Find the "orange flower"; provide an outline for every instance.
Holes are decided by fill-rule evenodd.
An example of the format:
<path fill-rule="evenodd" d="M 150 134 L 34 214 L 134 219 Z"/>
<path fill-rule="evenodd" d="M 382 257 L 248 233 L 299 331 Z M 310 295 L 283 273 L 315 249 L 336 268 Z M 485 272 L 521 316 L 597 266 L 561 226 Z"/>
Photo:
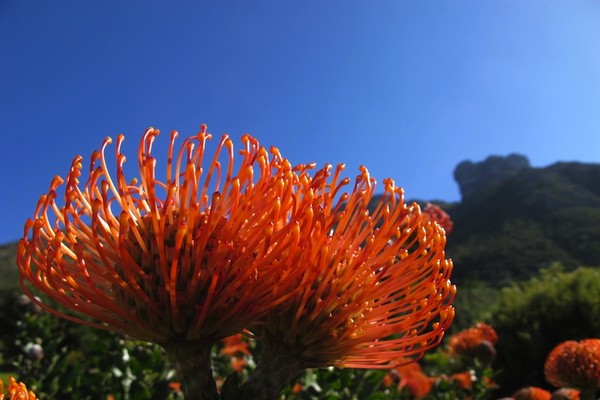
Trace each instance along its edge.
<path fill-rule="evenodd" d="M 9 384 L 7 390 L 7 394 L 11 396 L 6 400 L 36 400 L 37 398 L 35 394 L 31 391 L 27 389 L 26 385 L 24 383 L 18 382 L 12 377 L 9 377 Z M 0 400 L 4 400 L 6 396 L 5 393 L 4 383 L 0 379 Z"/>
<path fill-rule="evenodd" d="M 327 165 L 312 177 L 308 175 L 308 168 L 300 171 L 298 192 L 304 194 L 296 199 L 298 230 L 293 263 L 303 274 L 293 279 L 299 289 L 269 314 L 265 323 L 254 327 L 257 336 L 273 347 L 296 355 L 303 367 L 319 367 L 332 365 L 354 368 L 388 368 L 396 366 L 398 357 L 417 359 L 427 350 L 437 345 L 453 319 L 454 311 L 450 304 L 456 292 L 449 279 L 453 263 L 445 258 L 444 248 L 446 241 L 443 229 L 422 216 L 417 204 L 405 205 L 402 190 L 390 179 L 384 180 L 384 196 L 369 210 L 376 183 L 363 166 L 351 193 L 338 194 L 349 181 L 340 177 L 344 166 L 338 166 L 334 171 Z"/>
<path fill-rule="evenodd" d="M 234 163 L 232 140 L 223 135 L 213 156 L 205 154 L 209 136 L 204 125 L 199 134 L 185 139 L 178 151 L 175 147 L 176 132 L 172 132 L 164 172 L 157 172 L 152 146 L 159 131 L 151 128 L 145 132 L 138 149 L 139 179 L 126 180 L 122 134 L 117 139 L 115 172 L 110 172 L 105 151 L 112 140 L 106 138 L 100 150 L 93 153 L 87 178 L 81 183 L 83 158 L 76 157 L 66 178 L 55 177 L 48 193 L 39 200 L 33 219 L 27 221 L 17 256 L 23 290 L 38 304 L 57 315 L 79 323 L 117 331 L 161 344 L 173 359 L 186 397 L 207 398 L 217 395 L 210 368 L 210 347 L 218 340 L 246 329 L 264 342 L 268 353 L 290 368 L 282 369 L 268 362 L 257 365 L 255 376 L 244 384 L 242 396 L 259 398 L 263 377 L 273 382 L 266 397 L 271 397 L 303 367 L 332 365 L 363 368 L 392 368 L 398 358 L 416 359 L 440 342 L 454 315 L 451 303 L 456 292 L 449 279 L 453 264 L 444 257 L 445 233 L 441 227 L 422 215 L 417 204 L 405 205 L 402 190 L 390 179 L 384 181 L 384 195 L 371 212 L 369 207 L 376 185 L 363 166 L 351 193 L 342 193 L 350 179 L 340 177 L 344 166 L 326 166 L 311 174 L 314 164 L 292 166 L 275 148 L 265 149 L 254 138 L 244 135 L 241 161 Z M 32 289 L 37 289 L 69 309 L 66 313 L 34 298 Z M 64 182 L 64 196 L 58 197 L 58 189 Z"/>
<path fill-rule="evenodd" d="M 567 388 L 561 388 L 552 393 L 551 399 L 549 400 L 580 400 L 580 391 L 575 389 Z"/>
<path fill-rule="evenodd" d="M 248 342 L 242 334 L 236 334 L 225 338 L 222 340 L 223 346 L 219 352 L 223 355 L 231 356 L 238 355 L 251 355 L 250 351 L 248 348 Z"/>
<path fill-rule="evenodd" d="M 571 387 L 590 390 L 592 391 L 600 389 L 600 339 L 587 339 L 579 341 L 567 341 L 559 344 L 551 351 L 545 363 L 544 370 L 546 380 L 551 384 L 557 387 Z"/>
<path fill-rule="evenodd" d="M 497 335 L 492 327 L 484 323 L 480 322 L 473 327 L 462 331 L 456 334 L 451 337 L 448 346 L 450 354 L 457 356 L 471 358 L 477 358 L 484 362 L 489 363 L 494 359 L 496 354 L 494 346 L 497 340 Z"/>
<path fill-rule="evenodd" d="M 176 392 L 180 392 L 181 390 L 181 384 L 178 382 L 170 382 L 168 385 L 168 386 L 172 391 Z"/>
<path fill-rule="evenodd" d="M 551 397 L 551 393 L 543 389 L 536 387 L 526 387 L 528 388 L 523 388 L 514 393 L 512 397 L 515 400 L 550 400 Z"/>
<path fill-rule="evenodd" d="M 460 388 L 470 390 L 471 388 L 472 390 L 474 377 L 473 376 L 470 371 L 467 371 L 463 372 L 454 374 L 449 377 L 450 380 L 456 382 Z"/>
<path fill-rule="evenodd" d="M 431 203 L 427 203 L 423 211 L 423 214 L 428 217 L 434 222 L 437 222 L 445 231 L 446 235 L 448 235 L 452 232 L 453 228 L 453 223 L 449 215 L 440 207 Z"/>
<path fill-rule="evenodd" d="M 411 395 L 418 399 L 428 395 L 436 379 L 424 374 L 419 364 L 415 362 L 412 363 L 400 366 L 395 369 L 400 377 L 400 381 L 398 385 L 398 389 L 407 388 Z"/>
<path fill-rule="evenodd" d="M 385 374 L 382 380 L 382 385 L 387 388 L 391 387 L 394 383 L 394 374 L 390 373 L 386 373 L 388 374 Z"/>
<path fill-rule="evenodd" d="M 48 193 L 39 200 L 34 219 L 26 222 L 24 236 L 18 246 L 18 260 L 23 288 L 36 303 L 57 315 L 79 323 L 122 332 L 138 338 L 160 343 L 209 342 L 237 333 L 261 316 L 274 305 L 294 293 L 287 283 L 302 272 L 298 269 L 287 268 L 297 257 L 300 227 L 297 214 L 306 214 L 297 201 L 305 194 L 293 192 L 298 186 L 298 178 L 287 160 L 274 148 L 268 151 L 253 138 L 245 134 L 238 171 L 234 176 L 233 143 L 227 136 L 223 136 L 214 155 L 207 154 L 206 147 L 211 136 L 203 125 L 201 132 L 185 139 L 177 152 L 175 145 L 176 131 L 171 134 L 165 171 L 160 175 L 156 170 L 157 163 L 151 152 L 158 130 L 150 128 L 144 134 L 138 149 L 139 180 L 126 180 L 125 156 L 120 150 L 125 137 L 118 135 L 116 146 L 116 173 L 111 175 L 105 150 L 112 140 L 107 137 L 100 151 L 93 152 L 88 176 L 81 185 L 83 159 L 79 156 L 74 159 L 65 181 L 64 196 L 57 195 L 63 179 L 55 177 Z M 79 315 L 66 314 L 36 300 L 27 282 Z"/>
<path fill-rule="evenodd" d="M 299 383 L 295 383 L 292 388 L 291 391 L 293 394 L 298 394 L 302 392 L 303 388 L 301 384 Z"/>
<path fill-rule="evenodd" d="M 219 352 L 223 355 L 229 356 L 231 367 L 237 372 L 241 372 L 248 364 L 248 360 L 243 356 L 247 356 L 251 354 L 248 348 L 248 343 L 245 337 L 241 334 L 236 334 L 226 338 L 221 341 L 223 345 Z"/>

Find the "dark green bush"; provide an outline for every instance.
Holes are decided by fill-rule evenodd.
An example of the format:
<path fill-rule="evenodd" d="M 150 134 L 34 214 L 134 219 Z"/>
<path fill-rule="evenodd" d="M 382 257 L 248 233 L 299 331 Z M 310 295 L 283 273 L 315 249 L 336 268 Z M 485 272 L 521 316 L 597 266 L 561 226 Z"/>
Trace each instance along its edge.
<path fill-rule="evenodd" d="M 455 310 L 455 318 L 447 335 L 450 335 L 470 327 L 481 321 L 489 321 L 491 309 L 496 302 L 501 291 L 484 281 L 474 280 L 467 280 L 458 287 L 456 296 L 453 303 Z"/>
<path fill-rule="evenodd" d="M 541 272 L 539 276 L 521 284 L 515 284 L 502 290 L 499 300 L 491 313 L 491 324 L 498 334 L 496 368 L 499 372 L 498 381 L 504 395 L 510 394 L 516 389 L 526 386 L 548 387 L 543 374 L 543 366 L 549 352 L 562 341 L 597 337 L 600 332 L 600 269 L 588 268 L 580 268 L 571 272 L 563 272 L 560 266 L 554 266 Z"/>
<path fill-rule="evenodd" d="M 173 368 L 166 358 L 164 351 L 157 346 L 145 342 L 135 341 L 121 335 L 72 323 L 37 309 L 31 304 L 20 303 L 15 297 L 11 307 L 5 308 L 3 314 L 11 314 L 11 319 L 5 322 L 6 332 L 12 334 L 11 339 L 4 335 L 2 369 L 11 375 L 15 375 L 37 394 L 40 399 L 62 399 L 101 400 L 107 399 L 124 400 L 173 399 L 182 398 L 168 386 L 175 378 Z"/>

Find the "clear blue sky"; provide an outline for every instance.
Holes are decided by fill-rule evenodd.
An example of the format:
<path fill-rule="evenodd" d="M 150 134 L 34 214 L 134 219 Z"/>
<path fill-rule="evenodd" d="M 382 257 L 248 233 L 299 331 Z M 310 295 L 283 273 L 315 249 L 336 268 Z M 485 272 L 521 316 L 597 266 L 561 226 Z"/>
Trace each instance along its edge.
<path fill-rule="evenodd" d="M 534 166 L 544 166 L 560 161 L 600 162 L 600 4 L 596 1 L 475 0 L 471 1 L 346 0 L 158 1 L 151 0 L 63 1 L 0 0 L 0 211 L 0 243 L 19 239 L 26 218 L 32 216 L 36 202 L 55 174 L 64 175 L 76 153 L 87 158 L 105 137 L 125 133 L 130 165 L 135 162 L 133 150 L 147 125 L 191 135 L 205 122 L 214 135 L 251 133 L 267 146 L 274 145 L 294 163 L 346 163 L 351 177 L 363 163 L 379 181 L 388 176 L 405 188 L 407 198 L 457 200 L 461 199 L 452 175 L 455 165 L 464 160 L 481 161 L 490 155 L 525 154 Z"/>

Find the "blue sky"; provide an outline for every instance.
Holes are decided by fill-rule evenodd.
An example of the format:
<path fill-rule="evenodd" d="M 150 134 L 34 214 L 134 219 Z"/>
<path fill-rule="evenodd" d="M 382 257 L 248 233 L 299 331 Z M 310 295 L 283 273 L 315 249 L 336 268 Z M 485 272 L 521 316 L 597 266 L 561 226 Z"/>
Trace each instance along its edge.
<path fill-rule="evenodd" d="M 23 225 L 55 174 L 64 176 L 74 155 L 89 156 L 105 137 L 125 133 L 129 162 L 134 164 L 136 144 L 145 127 L 154 126 L 166 133 L 176 128 L 182 136 L 194 134 L 203 122 L 216 137 L 226 132 L 236 139 L 249 132 L 267 146 L 274 145 L 293 163 L 347 163 L 347 175 L 353 177 L 362 163 L 380 180 L 389 176 L 405 189 L 407 198 L 461 200 L 452 172 L 462 160 L 481 161 L 490 155 L 525 154 L 534 166 L 545 166 L 561 160 L 600 163 L 600 2 L 571 0 L 433 1 L 278 0 L 218 1 L 62 1 L 1 0 L 0 5 L 0 161 L 1 205 L 0 244 L 20 238 Z"/>

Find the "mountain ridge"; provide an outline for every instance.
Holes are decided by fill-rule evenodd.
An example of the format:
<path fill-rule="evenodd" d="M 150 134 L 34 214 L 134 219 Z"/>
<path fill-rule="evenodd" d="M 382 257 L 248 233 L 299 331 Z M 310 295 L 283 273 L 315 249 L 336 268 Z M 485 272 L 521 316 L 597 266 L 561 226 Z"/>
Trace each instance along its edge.
<path fill-rule="evenodd" d="M 468 187 L 464 188 L 465 180 L 457 173 L 462 163 L 455 169 L 455 176 L 464 196 L 460 202 L 441 205 L 453 219 L 454 229 L 448 238 L 447 253 L 455 263 L 454 277 L 458 281 L 469 278 L 482 280 L 501 286 L 514 280 L 528 279 L 540 270 L 557 262 L 569 270 L 583 265 L 600 266 L 600 164 L 573 162 L 559 162 L 540 168 L 524 165 L 525 156 L 519 156 L 520 168 L 508 168 L 510 173 L 503 171 L 497 176 L 490 176 L 490 159 L 469 165 L 474 175 L 482 180 L 466 179 Z M 515 155 L 504 157 L 493 156 L 494 163 L 514 163 Z"/>

